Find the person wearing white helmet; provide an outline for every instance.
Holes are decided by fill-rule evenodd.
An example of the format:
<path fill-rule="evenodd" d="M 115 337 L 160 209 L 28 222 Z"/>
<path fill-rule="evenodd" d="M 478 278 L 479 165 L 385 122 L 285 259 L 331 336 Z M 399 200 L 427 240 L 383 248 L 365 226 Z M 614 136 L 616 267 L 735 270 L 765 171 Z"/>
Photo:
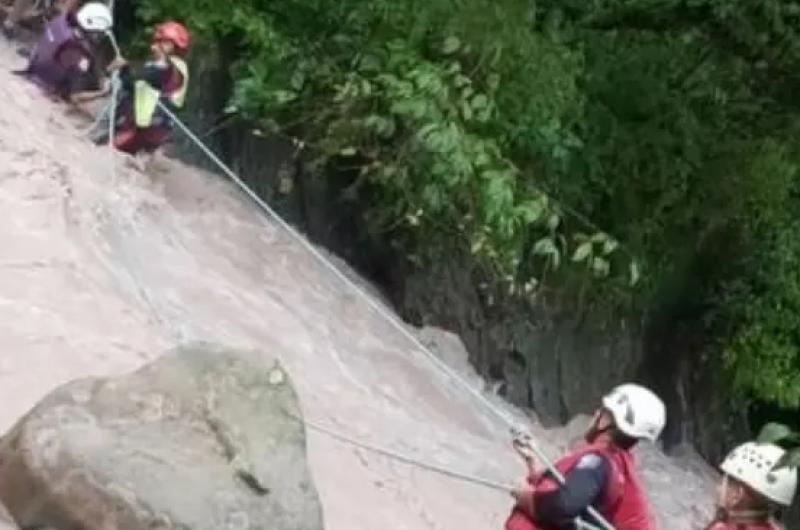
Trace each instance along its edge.
<path fill-rule="evenodd" d="M 100 2 L 89 2 L 82 5 L 75 13 L 75 19 L 81 30 L 96 35 L 102 35 L 113 27 L 113 15 L 107 4 Z"/>
<path fill-rule="evenodd" d="M 653 524 L 636 470 L 631 450 L 641 440 L 656 442 L 666 424 L 666 411 L 663 402 L 651 390 L 635 384 L 622 384 L 604 397 L 585 434 L 585 443 L 556 462 L 555 466 L 566 480 L 562 486 L 546 471 L 536 473 L 531 456 L 524 451 L 524 442 L 515 441 L 515 447 L 525 460 L 530 473 L 523 485 L 513 490 L 512 495 L 516 502 L 511 514 L 505 524 L 505 530 L 544 530 L 568 528 L 577 516 L 597 525 L 586 512 L 592 506 L 617 530 L 652 530 Z"/>
<path fill-rule="evenodd" d="M 88 2 L 75 11 L 67 11 L 56 17 L 48 23 L 31 53 L 27 68 L 19 73 L 27 76 L 48 92 L 60 98 L 75 104 L 88 102 L 106 95 L 109 87 L 104 80 L 96 58 L 96 49 L 99 42 L 113 23 L 112 13 L 103 2 Z"/>
<path fill-rule="evenodd" d="M 798 474 L 795 468 L 783 466 L 781 461 L 787 452 L 777 445 L 748 442 L 737 447 L 726 457 L 720 467 L 723 474 L 718 490 L 717 515 L 706 530 L 776 530 L 782 528 L 779 521 L 781 510 L 791 505 L 797 488 Z"/>

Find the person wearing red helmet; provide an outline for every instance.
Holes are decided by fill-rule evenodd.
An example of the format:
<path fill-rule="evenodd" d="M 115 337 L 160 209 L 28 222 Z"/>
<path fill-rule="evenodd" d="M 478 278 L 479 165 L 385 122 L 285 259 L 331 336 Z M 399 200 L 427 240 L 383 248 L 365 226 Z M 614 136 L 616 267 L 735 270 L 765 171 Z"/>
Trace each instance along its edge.
<path fill-rule="evenodd" d="M 183 57 L 190 47 L 191 40 L 188 30 L 180 22 L 168 21 L 157 25 L 154 29 L 150 47 L 151 56 L 138 74 L 134 74 L 127 61 L 121 58 L 114 61 L 109 68 L 119 70 L 123 96 L 118 107 L 113 143 L 116 148 L 131 154 L 152 153 L 168 139 L 172 126 L 170 119 L 157 107 L 159 102 L 174 111 L 184 107 L 189 78 L 188 67 Z M 107 141 L 107 138 L 95 138 L 96 142 Z"/>

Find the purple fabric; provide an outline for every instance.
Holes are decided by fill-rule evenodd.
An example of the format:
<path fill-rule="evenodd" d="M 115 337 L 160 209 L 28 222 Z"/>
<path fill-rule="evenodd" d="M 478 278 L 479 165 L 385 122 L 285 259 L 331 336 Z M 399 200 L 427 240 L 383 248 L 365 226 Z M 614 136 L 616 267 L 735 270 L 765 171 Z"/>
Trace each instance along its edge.
<path fill-rule="evenodd" d="M 38 84 L 43 85 L 49 88 L 59 84 L 65 74 L 64 69 L 57 60 L 57 53 L 64 44 L 74 37 L 71 26 L 65 14 L 56 17 L 45 26 L 43 33 L 31 52 L 27 71 Z"/>

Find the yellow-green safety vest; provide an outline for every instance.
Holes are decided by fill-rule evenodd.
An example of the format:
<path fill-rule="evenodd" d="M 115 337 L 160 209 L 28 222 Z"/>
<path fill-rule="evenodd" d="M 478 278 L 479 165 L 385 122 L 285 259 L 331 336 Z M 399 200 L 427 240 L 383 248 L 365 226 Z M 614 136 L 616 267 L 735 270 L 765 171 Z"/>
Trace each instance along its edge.
<path fill-rule="evenodd" d="M 149 127 L 152 123 L 158 102 L 161 96 L 161 92 L 153 87 L 145 81 L 139 80 L 134 83 L 134 122 L 137 128 L 142 128 Z M 173 66 L 178 70 L 182 77 L 183 82 L 178 90 L 168 96 L 169 101 L 176 107 L 180 108 L 184 105 L 187 91 L 189 77 L 187 64 L 182 58 L 172 56 L 169 59 Z"/>

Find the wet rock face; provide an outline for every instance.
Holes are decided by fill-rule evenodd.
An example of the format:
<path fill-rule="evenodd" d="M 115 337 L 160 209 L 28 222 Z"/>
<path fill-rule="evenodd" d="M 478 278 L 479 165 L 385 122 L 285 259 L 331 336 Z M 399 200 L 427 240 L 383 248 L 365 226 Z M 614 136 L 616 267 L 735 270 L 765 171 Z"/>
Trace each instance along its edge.
<path fill-rule="evenodd" d="M 19 530 L 16 524 L 6 508 L 0 503 L 0 530 Z M 40 529 L 29 529 L 32 530 L 50 530 L 45 528 Z"/>
<path fill-rule="evenodd" d="M 396 264 L 402 261 L 383 241 L 372 241 L 359 217 L 360 205 L 342 202 L 342 192 L 351 182 L 330 175 L 322 179 L 305 174 L 295 158 L 297 151 L 286 139 L 257 137 L 245 123 L 233 122 L 218 128 L 214 121 L 227 104 L 232 84 L 228 72 L 230 51 L 222 41 L 213 52 L 194 55 L 192 70 L 197 83 L 205 87 L 203 91 L 190 91 L 189 122 L 197 131 L 213 131 L 206 139 L 256 191 L 290 222 L 298 227 L 316 243 L 333 251 L 375 282 L 392 298 L 399 312 L 416 323 L 440 326 L 461 335 L 470 353 L 470 359 L 482 375 L 495 381 L 505 397 L 517 405 L 534 408 L 542 419 L 551 424 L 559 424 L 578 412 L 585 412 L 610 385 L 630 376 L 636 369 L 641 353 L 639 344 L 628 330 L 604 330 L 594 333 L 581 328 L 580 322 L 566 321 L 545 327 L 541 325 L 554 317 L 546 311 L 537 316 L 528 308 L 505 306 L 489 307 L 474 275 L 470 256 L 420 270 L 404 270 Z M 194 147 L 179 141 L 175 152 L 193 163 L 203 162 Z"/>
<path fill-rule="evenodd" d="M 206 138 L 254 189 L 291 223 L 298 227 L 316 243 L 333 251 L 374 282 L 391 298 L 400 313 L 417 324 L 439 326 L 459 334 L 470 353 L 470 360 L 482 375 L 492 380 L 505 397 L 514 404 L 534 409 L 543 421 L 553 425 L 560 424 L 576 413 L 587 412 L 608 387 L 635 375 L 644 356 L 641 341 L 632 322 L 625 329 L 594 329 L 571 311 L 562 319 L 553 308 L 532 309 L 508 304 L 490 305 L 473 272 L 472 256 L 458 258 L 420 270 L 407 270 L 397 264 L 404 261 L 382 241 L 374 241 L 364 229 L 359 203 L 342 203 L 342 192 L 352 182 L 341 176 L 330 175 L 322 179 L 305 174 L 295 158 L 296 148 L 284 138 L 266 138 L 252 134 L 252 128 L 239 121 L 217 128 L 213 121 L 227 104 L 232 86 L 228 71 L 231 52 L 223 41 L 212 53 L 195 54 L 193 66 L 194 79 L 207 90 L 190 92 L 189 123 L 199 131 L 214 131 Z M 179 141 L 177 153 L 193 162 L 198 162 L 196 149 Z"/>
<path fill-rule="evenodd" d="M 470 354 L 470 360 L 479 372 L 495 382 L 500 393 L 514 404 L 534 409 L 541 421 L 550 425 L 560 425 L 576 414 L 592 412 L 600 397 L 621 381 L 635 379 L 643 356 L 641 341 L 637 340 L 637 326 L 631 322 L 616 327 L 595 325 L 592 315 L 581 315 L 563 308 L 547 306 L 536 307 L 492 299 L 492 294 L 480 288 L 481 279 L 471 272 L 469 257 L 436 265 L 429 270 L 413 271 L 404 277 L 402 291 L 396 299 L 402 313 L 415 322 L 445 328 L 455 332 L 462 338 Z"/>
<path fill-rule="evenodd" d="M 61 528 L 133 530 L 163 528 L 252 530 L 266 528 L 278 530 L 321 530 L 323 526 L 320 504 L 306 464 L 305 436 L 294 388 L 279 365 L 243 352 L 232 352 L 205 345 L 180 348 L 133 374 L 111 379 L 86 379 L 65 385 L 48 396 L 14 427 L 0 446 L 0 499 L 23 528 L 45 525 Z"/>
<path fill-rule="evenodd" d="M 458 334 L 463 340 L 472 363 L 481 375 L 491 380 L 494 389 L 513 404 L 534 410 L 541 422 L 549 426 L 560 426 L 577 414 L 591 413 L 601 397 L 614 386 L 624 381 L 639 381 L 653 388 L 667 404 L 668 422 L 662 438 L 666 450 L 670 451 L 684 444 L 692 444 L 710 463 L 720 462 L 730 448 L 750 436 L 746 405 L 734 399 L 719 361 L 708 353 L 707 337 L 702 334 L 702 319 L 684 327 L 674 314 L 649 316 L 647 322 L 600 314 L 596 308 L 581 312 L 552 303 L 533 306 L 491 299 L 491 294 L 480 288 L 481 278 L 472 272 L 468 258 L 435 264 L 430 269 L 402 272 L 402 287 L 394 292 L 395 303 L 402 314 L 415 323 L 445 328 Z"/>

